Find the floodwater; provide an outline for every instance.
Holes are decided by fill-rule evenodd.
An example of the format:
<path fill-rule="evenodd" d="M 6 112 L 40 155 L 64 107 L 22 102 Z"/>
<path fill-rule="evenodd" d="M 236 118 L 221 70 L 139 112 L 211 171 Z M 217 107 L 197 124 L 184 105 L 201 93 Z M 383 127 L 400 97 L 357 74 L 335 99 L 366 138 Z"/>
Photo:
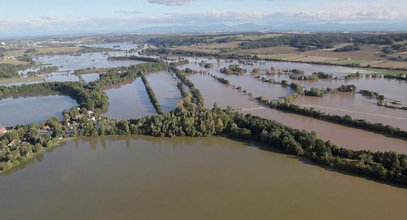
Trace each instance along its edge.
<path fill-rule="evenodd" d="M 355 119 L 363 119 L 367 121 L 389 125 L 400 128 L 407 131 L 407 111 L 392 109 L 380 106 L 377 106 L 377 100 L 364 97 L 360 94 L 344 93 L 338 93 L 336 94 L 330 94 L 323 97 L 317 97 L 303 96 L 296 99 L 294 103 L 309 108 L 313 108 L 326 113 L 344 116 L 345 115 L 349 115 Z"/>
<path fill-rule="evenodd" d="M 84 53 L 79 55 L 45 55 L 37 57 L 35 60 L 44 64 L 48 64 L 59 67 L 59 71 L 68 71 L 72 73 L 74 70 L 90 68 L 103 68 L 118 67 L 134 65 L 144 62 L 140 61 L 130 60 L 108 60 L 108 54 L 104 53 Z"/>
<path fill-rule="evenodd" d="M 222 60 L 194 57 L 189 57 L 188 59 L 190 63 L 182 66 L 179 68 L 190 68 L 194 70 L 198 70 L 207 71 L 227 79 L 233 84 L 239 85 L 248 90 L 253 90 L 252 92 L 258 96 L 268 97 L 270 99 L 281 96 L 288 95 L 289 91 L 279 88 L 278 85 L 272 85 L 268 88 L 258 83 L 252 82 L 253 79 L 249 78 L 250 73 L 256 68 L 260 69 L 263 74 L 272 67 L 277 70 L 286 70 L 297 69 L 305 71 L 305 74 L 311 74 L 314 72 L 325 72 L 341 78 L 349 74 L 358 72 L 363 73 L 369 73 L 371 72 L 361 69 L 338 66 L 312 64 L 289 62 L 271 61 L 257 62 L 250 65 L 240 63 L 236 60 Z M 276 75 L 272 77 L 278 81 L 285 80 L 299 84 L 307 88 L 315 87 L 318 88 L 337 88 L 343 85 L 348 85 L 352 84 L 356 85 L 358 90 L 362 89 L 375 91 L 390 99 L 400 101 L 403 105 L 407 105 L 407 82 L 398 80 L 379 78 L 359 78 L 348 80 L 320 80 L 310 81 L 292 80 L 286 75 Z M 224 67 L 227 67 L 232 64 L 237 64 L 248 71 L 246 74 L 241 76 L 230 76 L 220 73 L 219 70 Z M 212 68 L 206 69 L 198 64 L 202 61 L 214 64 Z"/>
<path fill-rule="evenodd" d="M 344 126 L 312 118 L 276 110 L 267 108 L 261 109 L 253 109 L 241 112 L 246 114 L 250 113 L 266 119 L 274 120 L 278 122 L 292 127 L 297 129 L 301 129 L 309 131 L 316 131 L 318 138 L 322 139 L 326 141 L 329 140 L 336 145 L 342 147 L 355 150 L 387 151 L 392 151 L 400 153 L 407 154 L 407 141 L 403 139 L 389 137 L 376 133 L 354 128 Z"/>
<path fill-rule="evenodd" d="M 407 190 L 361 178 L 328 170 L 283 154 L 263 150 L 250 143 L 234 141 L 219 137 L 203 138 L 176 138 L 172 139 L 138 136 L 130 137 L 88 138 L 69 141 L 51 152 L 39 157 L 25 168 L 0 177 L 0 219 L 190 219 L 360 219 L 403 219 L 405 215 L 405 205 L 407 201 Z"/>
<path fill-rule="evenodd" d="M 350 149 L 359 150 L 386 151 L 393 151 L 401 153 L 407 153 L 407 141 L 401 139 L 389 137 L 372 132 L 362 130 L 348 127 L 312 118 L 280 111 L 268 108 L 261 105 L 256 101 L 251 99 L 247 96 L 238 91 L 233 89 L 229 86 L 224 85 L 207 75 L 194 74 L 187 76 L 202 93 L 204 97 L 205 107 L 212 108 L 214 102 L 223 107 L 229 106 L 245 114 L 249 113 L 264 118 L 276 121 L 285 125 L 291 126 L 298 129 L 303 129 L 309 131 L 315 131 L 318 137 L 326 141 L 329 140 L 336 145 Z"/>
<path fill-rule="evenodd" d="M 109 99 L 109 106 L 108 111 L 103 115 L 108 117 L 120 119 L 131 119 L 140 118 L 149 115 L 155 114 L 156 112 L 154 109 L 146 92 L 145 87 L 141 79 L 142 78 L 137 78 L 134 82 L 129 84 L 123 85 L 118 88 L 114 88 L 106 90 L 106 93 Z"/>
<path fill-rule="evenodd" d="M 231 89 L 233 87 L 222 84 L 215 79 L 208 75 L 202 74 L 192 74 L 187 77 L 194 83 L 195 87 L 199 89 L 202 94 L 204 98 L 204 106 L 207 108 L 212 108 L 215 102 L 219 107 L 225 107 L 229 106 L 235 109 L 245 109 L 249 108 L 258 107 L 257 103 L 249 100 L 247 96 L 235 89 Z"/>
<path fill-rule="evenodd" d="M 22 124 L 37 123 L 44 122 L 52 117 L 62 118 L 62 110 L 68 110 L 77 105 L 76 101 L 71 98 L 67 96 L 57 95 L 51 95 L 49 96 L 27 97 L 10 98 L 0 99 L 0 125 L 7 126 L 13 126 L 18 124 Z"/>
<path fill-rule="evenodd" d="M 99 79 L 100 75 L 100 73 L 88 73 L 86 74 L 81 74 L 80 77 L 85 83 L 87 83 L 95 81 Z"/>
<path fill-rule="evenodd" d="M 78 46 L 81 46 L 95 48 L 105 48 L 119 50 L 128 50 L 135 49 L 139 46 L 137 44 L 129 43 L 104 43 L 100 44 L 82 44 Z"/>
<path fill-rule="evenodd" d="M 285 88 L 279 85 L 274 85 L 269 83 L 265 83 L 258 80 L 250 76 L 251 70 L 248 69 L 248 72 L 246 74 L 238 76 L 234 75 L 228 75 L 220 73 L 221 68 L 229 66 L 230 64 L 223 61 L 216 62 L 216 60 L 212 60 L 204 59 L 204 61 L 208 62 L 213 64 L 213 67 L 207 69 L 201 66 L 194 61 L 186 65 L 182 66 L 182 68 L 190 68 L 194 70 L 202 71 L 206 71 L 211 73 L 219 77 L 225 78 L 225 79 L 229 80 L 232 85 L 239 86 L 244 90 L 252 92 L 254 97 L 262 96 L 270 100 L 277 100 L 278 98 L 283 97 L 290 95 L 293 91 L 289 88 Z M 251 66 L 240 65 L 247 68 L 254 68 Z"/>
<path fill-rule="evenodd" d="M 177 80 L 171 75 L 166 71 L 160 71 L 162 72 L 151 73 L 146 75 L 147 81 L 148 81 L 156 96 L 163 111 L 170 111 L 176 108 L 178 101 L 182 98 L 179 90 L 177 87 Z"/>
<path fill-rule="evenodd" d="M 248 65 L 241 63 L 239 65 L 244 68 L 248 70 L 249 74 L 253 69 L 258 68 L 264 70 L 270 70 L 271 66 L 278 70 L 288 70 L 297 69 L 302 70 L 308 75 L 314 72 L 324 72 L 332 74 L 336 76 L 344 76 L 349 74 L 358 72 L 363 73 L 367 73 L 369 72 L 360 69 L 340 66 L 324 65 L 315 64 L 299 63 L 294 62 L 272 61 L 260 61 L 256 62 L 253 62 L 253 65 Z M 213 63 L 215 68 L 228 66 L 231 64 L 238 64 L 238 60 L 229 60 L 219 59 L 219 61 L 216 59 L 212 59 L 197 57 L 186 57 L 190 62 L 189 66 L 202 61 L 202 60 L 209 63 Z"/>
<path fill-rule="evenodd" d="M 407 105 L 407 96 L 404 94 L 407 94 L 407 82 L 399 80 L 380 78 L 362 78 L 347 80 L 299 80 L 292 80 L 287 76 L 282 75 L 278 76 L 277 75 L 272 78 L 278 81 L 285 80 L 296 83 L 307 88 L 315 87 L 313 88 L 337 88 L 343 85 L 355 85 L 357 88 L 357 90 L 369 90 L 377 92 L 387 98 L 400 101 L 403 105 Z"/>

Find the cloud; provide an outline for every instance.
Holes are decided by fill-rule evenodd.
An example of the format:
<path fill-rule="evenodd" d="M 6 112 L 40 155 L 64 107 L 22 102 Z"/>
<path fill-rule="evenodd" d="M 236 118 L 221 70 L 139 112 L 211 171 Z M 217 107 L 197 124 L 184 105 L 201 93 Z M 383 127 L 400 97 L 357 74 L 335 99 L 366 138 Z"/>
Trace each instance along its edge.
<path fill-rule="evenodd" d="M 291 26 L 293 30 L 304 28 L 308 25 L 330 25 L 334 31 L 338 24 L 349 24 L 364 27 L 365 24 L 383 24 L 378 26 L 373 30 L 387 30 L 393 25 L 399 25 L 400 30 L 405 30 L 407 22 L 407 5 L 398 5 L 390 4 L 384 5 L 379 3 L 366 5 L 359 3 L 350 3 L 345 5 L 328 3 L 328 5 L 315 9 L 296 8 L 282 9 L 265 8 L 262 10 L 246 10 L 242 11 L 225 9 L 205 11 L 198 13 L 188 13 L 184 11 L 176 13 L 167 13 L 163 12 L 153 13 L 144 13 L 136 10 L 128 9 L 118 10 L 112 15 L 108 15 L 77 17 L 72 16 L 64 18 L 60 17 L 42 16 L 35 19 L 20 20 L 14 19 L 8 19 L 0 20 L 0 36 L 8 35 L 12 35 L 16 33 L 27 34 L 79 33 L 104 32 L 132 32 L 142 28 L 155 27 L 176 26 L 180 27 L 185 26 L 192 26 L 196 27 L 219 24 L 232 25 L 246 24 L 248 23 L 261 25 L 264 27 L 280 27 L 281 31 L 286 27 Z M 187 4 L 196 1 L 206 1 L 204 0 L 148 0 L 151 2 L 166 2 L 167 5 L 178 5 Z M 227 0 L 230 1 L 247 1 L 245 0 Z"/>
<path fill-rule="evenodd" d="M 115 11 L 115 13 L 122 14 L 128 14 L 126 15 L 133 14 L 140 14 L 144 13 L 142 11 L 132 10 L 117 10 L 119 11 Z"/>
<path fill-rule="evenodd" d="M 57 18 L 50 16 L 41 16 L 40 19 L 43 20 L 52 21 L 57 20 Z"/>
<path fill-rule="evenodd" d="M 178 6 L 187 5 L 191 3 L 193 1 L 197 1 L 195 0 L 149 0 L 150 3 L 155 4 L 159 4 L 169 6 Z"/>

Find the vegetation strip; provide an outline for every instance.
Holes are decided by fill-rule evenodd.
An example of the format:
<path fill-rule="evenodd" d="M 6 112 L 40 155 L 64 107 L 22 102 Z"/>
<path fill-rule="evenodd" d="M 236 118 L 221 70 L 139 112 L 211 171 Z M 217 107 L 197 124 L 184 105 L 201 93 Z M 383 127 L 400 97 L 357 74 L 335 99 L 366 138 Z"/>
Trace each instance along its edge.
<path fill-rule="evenodd" d="M 147 93 L 154 108 L 158 114 L 162 114 L 163 112 L 163 111 L 155 94 L 148 81 L 144 75 L 140 73 L 139 75 L 141 78 L 143 82 Z"/>
<path fill-rule="evenodd" d="M 309 108 L 304 108 L 298 105 L 293 104 L 270 101 L 265 98 L 261 97 L 255 98 L 261 103 L 271 108 L 301 115 L 331 122 L 347 126 L 365 130 L 372 131 L 377 133 L 405 139 L 407 139 L 407 131 L 402 130 L 399 128 L 395 128 L 391 126 L 380 123 L 374 123 L 359 119 L 354 119 L 348 115 L 342 116 L 327 114 L 323 112 Z"/>

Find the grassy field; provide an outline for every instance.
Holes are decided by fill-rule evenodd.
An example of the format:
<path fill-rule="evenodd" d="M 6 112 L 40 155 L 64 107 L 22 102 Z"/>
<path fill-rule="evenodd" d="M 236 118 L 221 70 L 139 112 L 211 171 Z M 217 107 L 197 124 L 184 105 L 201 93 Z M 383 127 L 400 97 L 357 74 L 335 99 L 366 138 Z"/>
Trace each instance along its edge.
<path fill-rule="evenodd" d="M 257 56 L 263 59 L 284 59 L 295 56 L 295 54 L 269 54 L 265 55 L 259 55 Z"/>
<path fill-rule="evenodd" d="M 340 60 L 331 62 L 331 63 L 343 65 L 356 64 L 361 64 L 369 62 L 368 60 L 359 60 L 353 59 L 347 60 L 348 59 L 344 60 Z"/>
<path fill-rule="evenodd" d="M 0 85 L 7 84 L 22 82 L 31 82 L 38 81 L 42 81 L 45 79 L 42 77 L 15 77 L 11 78 L 0 78 Z"/>
<path fill-rule="evenodd" d="M 242 41 L 249 40 L 257 40 L 266 38 L 275 37 L 279 37 L 284 35 L 286 34 L 271 34 L 273 33 L 269 34 L 255 35 L 243 35 L 238 37 L 237 39 Z"/>
<path fill-rule="evenodd" d="M 371 72 L 373 73 L 371 74 L 384 75 L 399 75 L 397 74 L 407 75 L 407 71 L 388 70 L 383 69 L 371 68 L 365 68 L 362 70 L 367 70 Z"/>
<path fill-rule="evenodd" d="M 88 68 L 90 69 L 85 69 L 77 70 L 73 73 L 75 73 L 75 75 L 80 75 L 92 73 L 104 73 L 114 68 Z"/>
<path fill-rule="evenodd" d="M 79 52 L 82 49 L 79 47 L 50 47 L 48 48 L 37 48 L 36 47 L 37 51 L 35 54 L 35 55 L 52 54 L 70 54 Z"/>
<path fill-rule="evenodd" d="M 82 49 L 79 47 L 41 47 L 39 48 L 35 48 L 37 51 L 33 54 L 36 55 L 55 54 L 67 54 L 76 53 L 80 51 Z M 5 55 L 8 56 L 15 56 L 13 57 L 23 56 L 25 51 L 31 48 L 26 48 L 28 49 L 23 49 L 13 50 L 5 52 Z"/>
<path fill-rule="evenodd" d="M 29 63 L 24 61 L 20 61 L 15 59 L 10 59 L 6 60 L 0 61 L 0 63 L 4 63 L 16 65 L 28 65 Z"/>
<path fill-rule="evenodd" d="M 27 50 L 24 49 L 18 49 L 20 50 L 16 50 L 6 51 L 5 54 L 7 56 L 12 56 L 16 57 L 19 56 L 23 56 L 25 51 Z"/>

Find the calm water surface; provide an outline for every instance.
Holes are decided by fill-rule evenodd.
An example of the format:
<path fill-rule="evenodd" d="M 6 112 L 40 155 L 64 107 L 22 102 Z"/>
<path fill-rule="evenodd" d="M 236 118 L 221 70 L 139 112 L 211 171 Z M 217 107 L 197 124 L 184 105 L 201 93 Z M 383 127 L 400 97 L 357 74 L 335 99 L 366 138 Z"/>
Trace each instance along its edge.
<path fill-rule="evenodd" d="M 406 130 L 407 130 L 407 111 L 403 110 L 399 110 L 378 106 L 376 99 L 370 99 L 359 94 L 343 93 L 339 93 L 337 94 L 327 95 L 323 97 L 317 97 L 303 96 L 296 99 L 294 103 L 309 108 L 311 107 L 327 113 L 344 116 L 345 115 L 349 115 L 356 119 L 364 119 L 371 122 L 381 123 Z"/>
<path fill-rule="evenodd" d="M 13 126 L 19 124 L 24 124 L 44 122 L 52 117 L 62 118 L 62 110 L 68 110 L 77 105 L 76 101 L 71 98 L 67 96 L 55 95 L 49 95 L 51 96 L 24 97 L 0 99 L 0 125 L 7 126 Z"/>
<path fill-rule="evenodd" d="M 153 107 L 147 94 L 142 80 L 138 77 L 134 82 L 129 84 L 123 85 L 118 88 L 114 88 L 106 90 L 106 93 L 109 99 L 109 106 L 108 111 L 103 115 L 108 117 L 122 119 L 133 119 L 143 117 L 149 115 L 155 114 L 156 112 Z"/>
<path fill-rule="evenodd" d="M 151 73 L 146 76 L 146 77 L 156 96 L 161 107 L 165 111 L 170 111 L 176 108 L 178 101 L 182 98 L 179 90 L 177 87 L 177 81 L 170 73 L 166 71 L 161 72 Z"/>
<path fill-rule="evenodd" d="M 279 153 L 262 150 L 252 144 L 220 138 L 177 138 L 173 139 L 142 137 L 111 137 L 109 138 L 88 138 L 71 141 L 39 158 L 24 169 L 0 177 L 0 219 L 189 219 L 356 219 L 403 219 L 405 215 L 405 205 L 407 201 L 407 190 L 344 174 L 327 170 Z"/>

